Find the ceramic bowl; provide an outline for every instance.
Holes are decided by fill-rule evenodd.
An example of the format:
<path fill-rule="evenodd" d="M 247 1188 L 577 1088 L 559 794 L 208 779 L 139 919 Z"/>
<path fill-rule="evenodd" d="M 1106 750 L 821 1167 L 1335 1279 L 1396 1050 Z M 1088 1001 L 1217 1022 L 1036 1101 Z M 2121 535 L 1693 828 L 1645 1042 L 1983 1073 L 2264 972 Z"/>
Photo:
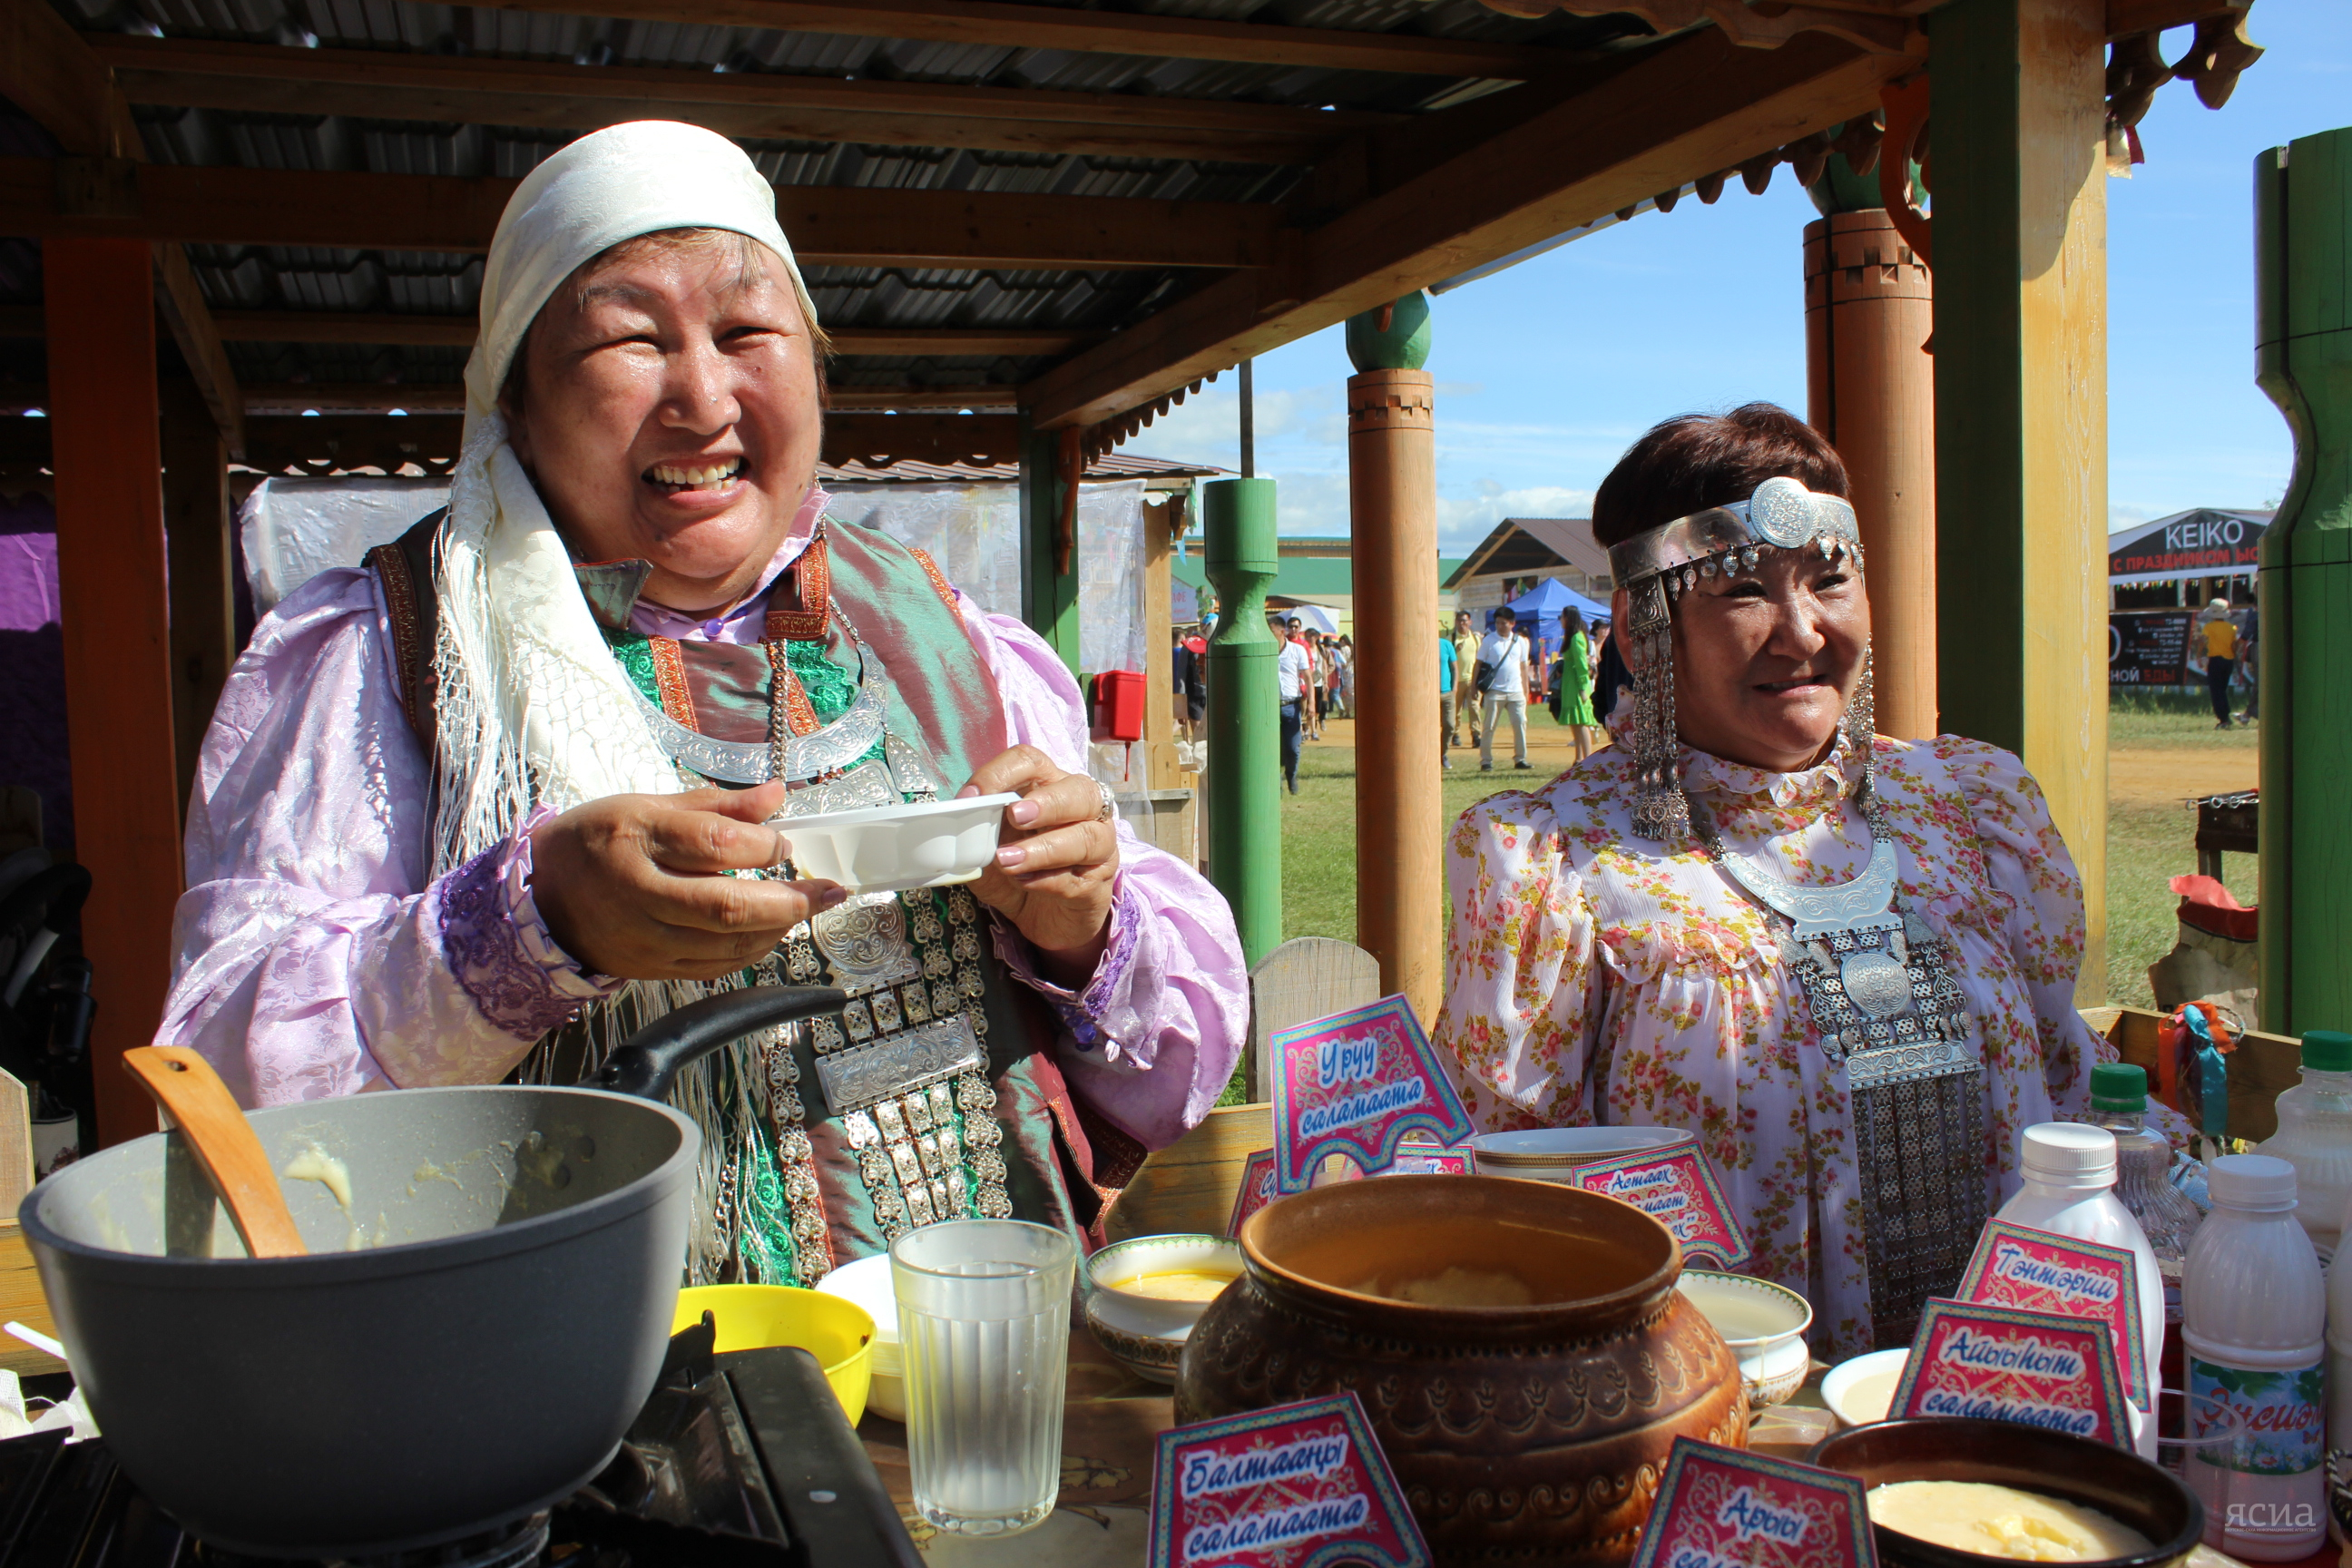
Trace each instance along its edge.
<path fill-rule="evenodd" d="M 2091 1561 L 2087 1568 L 2176 1568 L 2200 1545 L 2206 1512 L 2197 1498 L 2169 1473 L 2124 1449 L 2077 1436 L 2018 1424 L 1982 1419 L 1924 1418 L 1872 1423 L 1840 1432 L 1815 1446 L 1810 1457 L 1813 1465 L 1859 1477 L 1867 1488 L 1907 1480 L 1951 1480 L 2003 1485 L 2095 1508 L 2137 1531 L 2156 1544 L 2147 1553 Z M 1942 1547 L 1883 1528 L 1873 1527 L 1881 1568 L 1984 1568 L 2003 1559 Z"/>
<path fill-rule="evenodd" d="M 870 1351 L 877 1329 L 872 1317 L 858 1304 L 829 1294 L 793 1287 L 761 1285 L 721 1285 L 680 1289 L 670 1331 L 674 1334 L 698 1322 L 707 1310 L 714 1314 L 717 1352 L 790 1345 L 805 1349 L 814 1354 L 853 1427 L 867 1405 L 871 1374 Z"/>
<path fill-rule="evenodd" d="M 1485 1134 L 1469 1140 L 1477 1173 L 1566 1183 L 1577 1167 L 1622 1155 L 1659 1152 L 1696 1142 L 1693 1134 L 1673 1128 L 1616 1126 L 1557 1128 Z"/>
<path fill-rule="evenodd" d="M 824 1277 L 816 1288 L 819 1293 L 843 1298 L 866 1310 L 875 1322 L 875 1334 L 870 1352 L 871 1375 L 866 1407 L 887 1418 L 902 1421 L 906 1418 L 902 1353 L 898 1331 L 896 1298 L 888 1255 L 884 1252 L 841 1265 Z"/>
<path fill-rule="evenodd" d="M 1244 1262 L 1238 1244 L 1225 1237 L 1201 1233 L 1135 1237 L 1097 1250 L 1087 1261 L 1086 1321 L 1098 1341 L 1127 1367 L 1157 1383 L 1174 1383 L 1185 1341 L 1210 1304 L 1210 1300 L 1176 1300 L 1144 1294 L 1131 1287 L 1147 1276 L 1180 1270 L 1241 1276 Z"/>
<path fill-rule="evenodd" d="M 1824 1375 L 1822 1390 L 1823 1405 L 1845 1426 L 1852 1426 L 1884 1420 L 1910 1351 L 1900 1348 L 1869 1352 L 1840 1363 Z"/>
<path fill-rule="evenodd" d="M 1811 1353 L 1803 1336 L 1813 1316 L 1809 1303 L 1799 1293 L 1777 1284 L 1730 1273 L 1685 1269 L 1677 1288 L 1705 1314 L 1734 1353 L 1754 1409 L 1782 1404 L 1802 1385 L 1811 1369 Z"/>
<path fill-rule="evenodd" d="M 981 876 L 996 850 L 1003 810 L 1021 797 L 1013 794 L 996 795 L 789 817 L 774 823 L 790 842 L 792 861 L 800 877 L 835 881 L 859 892 L 879 892 L 971 881 Z"/>

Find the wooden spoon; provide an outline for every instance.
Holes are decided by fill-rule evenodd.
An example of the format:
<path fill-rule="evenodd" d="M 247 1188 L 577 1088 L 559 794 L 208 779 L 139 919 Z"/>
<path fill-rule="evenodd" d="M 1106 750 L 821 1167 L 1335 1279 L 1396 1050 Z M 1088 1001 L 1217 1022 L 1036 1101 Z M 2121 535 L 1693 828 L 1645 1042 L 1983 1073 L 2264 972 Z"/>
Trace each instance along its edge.
<path fill-rule="evenodd" d="M 294 1223 L 266 1152 L 226 1085 L 203 1057 L 183 1047 L 134 1047 L 123 1053 L 123 1065 L 148 1091 L 187 1142 L 227 1210 L 252 1258 L 304 1257 L 308 1250 Z"/>

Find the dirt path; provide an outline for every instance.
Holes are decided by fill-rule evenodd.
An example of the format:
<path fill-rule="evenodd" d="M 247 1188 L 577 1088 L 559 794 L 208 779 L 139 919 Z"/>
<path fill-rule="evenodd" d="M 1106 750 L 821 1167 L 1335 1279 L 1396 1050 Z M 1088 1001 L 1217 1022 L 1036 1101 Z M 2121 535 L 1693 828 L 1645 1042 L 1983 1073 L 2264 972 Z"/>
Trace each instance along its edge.
<path fill-rule="evenodd" d="M 2176 805 L 2196 796 L 2257 787 L 2260 752 L 2254 748 L 2182 747 L 2118 742 L 2109 752 L 2110 801 L 2116 805 Z"/>

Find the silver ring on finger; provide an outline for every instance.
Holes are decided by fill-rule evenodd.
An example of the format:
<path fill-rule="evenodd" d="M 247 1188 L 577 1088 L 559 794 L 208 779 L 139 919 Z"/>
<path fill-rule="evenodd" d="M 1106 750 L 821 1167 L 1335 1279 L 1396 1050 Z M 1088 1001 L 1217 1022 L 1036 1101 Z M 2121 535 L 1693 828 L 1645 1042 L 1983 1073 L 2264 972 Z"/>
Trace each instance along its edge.
<path fill-rule="evenodd" d="M 1118 815 L 1117 799 L 1110 786 L 1099 780 L 1091 780 L 1099 796 L 1099 808 L 1095 817 L 1096 821 L 1107 823 L 1114 822 Z"/>

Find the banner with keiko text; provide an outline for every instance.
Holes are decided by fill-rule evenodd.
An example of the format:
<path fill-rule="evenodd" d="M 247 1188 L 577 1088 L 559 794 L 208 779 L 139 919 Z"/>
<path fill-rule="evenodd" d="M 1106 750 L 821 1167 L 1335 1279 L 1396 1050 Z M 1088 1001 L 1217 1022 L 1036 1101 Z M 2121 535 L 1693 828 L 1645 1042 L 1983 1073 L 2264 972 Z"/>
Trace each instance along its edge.
<path fill-rule="evenodd" d="M 1345 1154 L 1367 1173 L 1382 1171 L 1395 1161 L 1408 1133 L 1425 1130 L 1446 1146 L 1468 1138 L 1474 1128 L 1405 997 L 1393 994 L 1370 1005 L 1275 1034 L 1274 1121 L 1276 1182 L 1282 1193 L 1306 1192 L 1319 1163 L 1329 1154 Z"/>

